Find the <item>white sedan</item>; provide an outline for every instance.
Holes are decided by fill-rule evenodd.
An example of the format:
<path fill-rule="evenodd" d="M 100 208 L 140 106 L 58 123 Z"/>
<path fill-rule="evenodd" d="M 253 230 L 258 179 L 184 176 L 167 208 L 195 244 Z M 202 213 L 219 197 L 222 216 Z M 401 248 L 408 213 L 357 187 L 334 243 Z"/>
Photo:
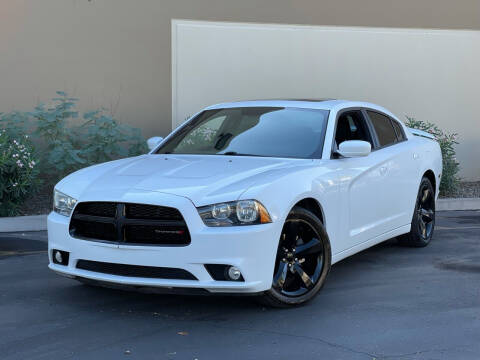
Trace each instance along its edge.
<path fill-rule="evenodd" d="M 435 208 L 442 168 L 441 154 L 438 143 L 427 133 L 407 128 L 389 111 L 375 104 L 338 100 L 268 100 L 218 104 L 207 108 L 195 115 L 163 140 L 155 138 L 148 140 L 152 150 L 146 155 L 109 162 L 85 168 L 64 178 L 55 186 L 54 209 L 48 218 L 49 267 L 57 273 L 93 284 L 151 289 L 211 293 L 255 294 L 271 306 L 286 306 L 300 304 L 309 300 L 323 287 L 332 264 L 394 236 L 407 245 L 423 247 L 431 240 L 435 222 Z"/>

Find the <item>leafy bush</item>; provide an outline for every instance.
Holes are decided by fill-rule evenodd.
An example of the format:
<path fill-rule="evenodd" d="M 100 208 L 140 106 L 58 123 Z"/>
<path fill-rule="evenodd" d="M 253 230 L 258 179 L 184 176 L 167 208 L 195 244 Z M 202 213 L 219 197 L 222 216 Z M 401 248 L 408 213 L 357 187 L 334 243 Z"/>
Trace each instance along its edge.
<path fill-rule="evenodd" d="M 79 112 L 76 108 L 78 99 L 69 97 L 65 92 L 57 92 L 58 97 L 53 99 L 53 106 L 47 107 L 43 104 L 37 106 L 31 114 L 34 120 L 35 132 L 42 145 L 45 169 L 55 169 L 54 181 L 67 174 L 86 166 L 127 156 L 133 156 L 148 152 L 146 143 L 141 135 L 140 130 L 120 123 L 112 117 L 106 114 L 104 109 L 85 112 L 80 120 Z"/>
<path fill-rule="evenodd" d="M 8 129 L 8 135 L 15 137 L 20 137 L 27 133 L 31 132 L 29 121 L 29 117 L 28 113 L 21 112 L 17 111 L 15 111 L 8 113 L 0 113 L 0 129 Z"/>
<path fill-rule="evenodd" d="M 36 188 L 38 184 L 38 161 L 35 156 L 33 146 L 27 135 L 20 136 L 17 127 L 12 131 L 5 129 L 0 129 L 0 216 L 11 216 L 16 214 L 19 207 L 23 202 Z"/>
<path fill-rule="evenodd" d="M 456 160 L 455 144 L 458 144 L 457 139 L 458 133 L 447 133 L 440 129 L 433 123 L 416 120 L 415 118 L 406 116 L 407 119 L 406 126 L 425 131 L 435 136 L 435 138 L 439 144 L 442 152 L 443 168 L 440 186 L 440 192 L 443 194 L 453 193 L 458 186 L 459 180 L 458 176 L 459 168 L 459 164 Z"/>
<path fill-rule="evenodd" d="M 102 109 L 86 112 L 81 116 L 77 108 L 78 99 L 69 97 L 67 93 L 59 91 L 49 107 L 41 103 L 30 112 L 22 112 L 16 111 L 5 114 L 0 113 L 0 216 L 8 216 L 15 214 L 25 197 L 33 191 L 41 178 L 47 188 L 69 173 L 86 166 L 127 156 L 135 156 L 147 152 L 147 146 L 140 130 L 120 123 Z M 34 146 L 38 151 L 40 162 L 34 152 Z M 25 134 L 31 134 L 31 138 L 27 138 Z"/>
<path fill-rule="evenodd" d="M 36 130 L 35 135 L 39 137 L 42 149 L 44 170 L 48 169 L 52 170 L 55 169 L 55 173 L 61 178 L 68 173 L 78 169 L 88 163 L 79 156 L 80 150 L 75 148 L 73 142 L 75 138 L 69 126 L 72 119 L 78 118 L 78 113 L 75 109 L 77 99 L 68 97 L 66 93 L 62 92 L 56 92 L 61 97 L 53 98 L 54 104 L 48 108 L 43 104 L 36 106 L 34 111 L 30 114 L 34 118 Z"/>
<path fill-rule="evenodd" d="M 85 113 L 83 117 L 86 122 L 75 130 L 76 135 L 79 140 L 77 147 L 81 149 L 79 154 L 81 158 L 85 159 L 88 164 L 92 164 L 109 161 L 121 157 L 132 156 L 147 152 L 147 147 L 146 143 L 142 137 L 139 129 L 133 128 L 125 124 L 121 124 L 110 116 L 102 109 Z"/>

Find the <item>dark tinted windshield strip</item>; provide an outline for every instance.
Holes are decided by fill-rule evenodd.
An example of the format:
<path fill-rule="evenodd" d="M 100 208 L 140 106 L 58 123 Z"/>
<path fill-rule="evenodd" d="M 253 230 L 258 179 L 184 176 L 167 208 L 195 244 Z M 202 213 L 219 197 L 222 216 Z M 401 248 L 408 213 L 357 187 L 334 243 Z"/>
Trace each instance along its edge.
<path fill-rule="evenodd" d="M 203 111 L 190 120 L 166 141 L 154 154 L 161 154 L 222 155 L 254 156 L 296 158 L 321 158 L 329 112 L 328 110 L 299 108 L 295 107 L 251 106 L 253 107 L 223 108 Z"/>

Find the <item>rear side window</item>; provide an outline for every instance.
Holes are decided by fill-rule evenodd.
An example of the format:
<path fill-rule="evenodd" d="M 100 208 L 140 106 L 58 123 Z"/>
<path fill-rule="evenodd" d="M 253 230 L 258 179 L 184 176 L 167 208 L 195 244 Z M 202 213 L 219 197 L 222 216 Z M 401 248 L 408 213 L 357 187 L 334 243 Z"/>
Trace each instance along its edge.
<path fill-rule="evenodd" d="M 395 131 L 389 118 L 389 117 L 379 113 L 371 111 L 367 111 L 369 117 L 371 121 L 376 133 L 381 147 L 393 144 L 397 141 L 397 137 Z"/>
<path fill-rule="evenodd" d="M 398 141 L 400 142 L 406 140 L 406 137 L 401 126 L 397 121 L 393 120 L 391 120 L 391 121 L 396 133 Z"/>

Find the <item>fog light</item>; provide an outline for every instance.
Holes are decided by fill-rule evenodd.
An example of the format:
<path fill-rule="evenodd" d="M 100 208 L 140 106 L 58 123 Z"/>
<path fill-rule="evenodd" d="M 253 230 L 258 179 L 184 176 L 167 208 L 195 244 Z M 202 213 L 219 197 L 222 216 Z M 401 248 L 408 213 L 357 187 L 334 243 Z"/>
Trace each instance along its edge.
<path fill-rule="evenodd" d="M 240 270 L 236 267 L 234 266 L 230 266 L 228 269 L 228 277 L 232 280 L 236 281 L 240 279 L 241 275 L 241 274 Z"/>
<path fill-rule="evenodd" d="M 68 252 L 55 249 L 52 252 L 52 257 L 53 263 L 61 265 L 68 266 L 69 260 L 69 252 Z"/>

